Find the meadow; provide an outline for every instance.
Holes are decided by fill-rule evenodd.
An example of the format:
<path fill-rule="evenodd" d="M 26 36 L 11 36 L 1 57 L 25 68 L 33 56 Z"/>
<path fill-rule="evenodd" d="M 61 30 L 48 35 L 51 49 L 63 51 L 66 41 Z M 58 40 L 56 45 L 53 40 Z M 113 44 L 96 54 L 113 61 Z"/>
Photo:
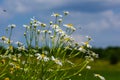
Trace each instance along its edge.
<path fill-rule="evenodd" d="M 93 51 L 91 50 L 92 46 L 89 44 L 92 39 L 91 37 L 87 36 L 86 37 L 86 41 L 77 43 L 71 36 L 72 34 L 76 29 L 72 23 L 68 23 L 68 24 L 64 23 L 64 20 L 69 13 L 70 12 L 66 11 L 61 15 L 57 13 L 54 13 L 50 16 L 54 16 L 54 20 L 49 22 L 48 24 L 38 21 L 35 17 L 31 18 L 30 22 L 26 25 L 22 25 L 25 29 L 23 36 L 25 39 L 25 43 L 23 43 L 19 41 L 14 42 L 12 39 L 13 32 L 17 25 L 13 24 L 9 25 L 6 29 L 7 36 L 1 36 L 0 39 L 0 46 L 2 46 L 0 50 L 0 80 L 51 80 L 111 80 L 115 79 L 118 80 L 119 77 L 118 77 L 120 64 L 117 65 L 117 68 L 111 65 L 109 65 L 107 61 L 99 61 L 95 60 L 100 56 Z"/>
<path fill-rule="evenodd" d="M 80 77 L 74 77 L 73 80 L 100 80 L 92 75 L 94 74 L 92 73 L 97 73 L 102 74 L 105 78 L 107 80 L 120 80 L 120 63 L 119 63 L 115 65 L 111 65 L 109 62 L 109 61 L 102 60 L 98 60 L 92 63 L 91 64 L 92 67 L 90 71 L 88 71 L 84 70 L 82 73 L 87 76 L 83 77 L 82 76 Z"/>

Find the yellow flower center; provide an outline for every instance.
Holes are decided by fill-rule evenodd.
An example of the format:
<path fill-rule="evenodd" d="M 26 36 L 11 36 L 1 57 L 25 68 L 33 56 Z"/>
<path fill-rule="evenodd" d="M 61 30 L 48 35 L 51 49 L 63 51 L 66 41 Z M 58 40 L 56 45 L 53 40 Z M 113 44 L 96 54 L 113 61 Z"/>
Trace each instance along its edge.
<path fill-rule="evenodd" d="M 85 45 L 88 45 L 90 43 L 87 41 L 86 40 Z"/>
<path fill-rule="evenodd" d="M 41 55 L 43 59 L 45 56 L 44 54 Z"/>
<path fill-rule="evenodd" d="M 68 27 L 73 27 L 73 24 L 67 24 Z"/>
<path fill-rule="evenodd" d="M 7 39 L 6 38 L 5 36 L 2 36 L 2 39 L 3 41 Z"/>

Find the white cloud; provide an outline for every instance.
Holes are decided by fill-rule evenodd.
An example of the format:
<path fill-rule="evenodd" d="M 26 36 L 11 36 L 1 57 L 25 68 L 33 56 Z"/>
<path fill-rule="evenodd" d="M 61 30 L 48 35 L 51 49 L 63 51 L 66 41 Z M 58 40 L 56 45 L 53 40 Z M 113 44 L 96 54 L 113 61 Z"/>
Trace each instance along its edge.
<path fill-rule="evenodd" d="M 105 11 L 100 13 L 96 13 L 92 14 L 91 12 L 91 14 L 78 12 L 73 11 L 75 12 L 71 12 L 71 15 L 69 21 L 75 23 L 76 24 L 80 24 L 84 29 L 85 27 L 88 31 L 92 31 L 99 32 L 106 30 L 115 28 L 113 29 L 120 29 L 120 13 L 116 13 L 111 10 L 107 11 Z"/>
<path fill-rule="evenodd" d="M 58 6 L 60 6 L 64 4 L 65 3 L 67 2 L 63 0 L 5 0 L 3 4 L 1 5 L 4 7 L 5 7 L 12 12 L 13 12 L 17 13 L 15 12 L 22 13 L 26 13 L 24 12 L 28 13 L 31 12 L 35 10 L 46 10 L 57 7 Z"/>
<path fill-rule="evenodd" d="M 110 27 L 119 28 L 120 28 L 120 13 L 116 13 L 112 11 L 107 11 L 103 13 L 102 12 L 103 17 L 106 17 L 104 18 L 110 22 L 108 23 L 112 26 Z"/>

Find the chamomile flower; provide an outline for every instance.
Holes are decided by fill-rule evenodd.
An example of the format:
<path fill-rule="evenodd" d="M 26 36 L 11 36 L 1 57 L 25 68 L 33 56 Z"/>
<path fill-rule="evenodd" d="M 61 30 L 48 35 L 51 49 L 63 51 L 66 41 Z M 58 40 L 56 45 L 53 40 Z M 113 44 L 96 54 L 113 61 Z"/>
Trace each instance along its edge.
<path fill-rule="evenodd" d="M 80 51 L 84 53 L 86 52 L 86 49 L 85 51 L 84 46 L 81 46 L 77 49 Z"/>
<path fill-rule="evenodd" d="M 41 23 L 40 25 L 41 27 L 45 27 L 48 26 L 44 23 Z"/>
<path fill-rule="evenodd" d="M 48 33 L 49 34 L 51 34 L 53 32 L 49 30 Z"/>
<path fill-rule="evenodd" d="M 14 24 L 8 25 L 9 29 L 10 27 L 11 29 L 16 27 L 16 25 Z"/>
<path fill-rule="evenodd" d="M 51 25 L 53 29 L 58 29 L 60 27 L 56 24 L 52 25 Z"/>
<path fill-rule="evenodd" d="M 86 66 L 86 69 L 91 69 L 91 66 Z"/>
<path fill-rule="evenodd" d="M 73 24 L 65 24 L 62 26 L 64 26 L 74 31 L 77 29 L 75 28 L 74 28 Z"/>
<path fill-rule="evenodd" d="M 54 13 L 50 16 L 58 17 L 62 17 L 63 16 L 57 13 Z"/>
<path fill-rule="evenodd" d="M 51 20 L 49 24 L 52 25 L 53 23 Z"/>
<path fill-rule="evenodd" d="M 93 39 L 89 36 L 86 36 L 86 37 L 88 40 L 89 41 Z"/>
<path fill-rule="evenodd" d="M 24 45 L 22 46 L 17 47 L 18 50 L 21 51 L 25 51 L 26 50 Z"/>
<path fill-rule="evenodd" d="M 38 61 L 39 60 L 44 60 L 45 62 L 49 60 L 49 59 L 45 54 L 41 54 L 37 53 L 34 55 L 37 56 Z"/>
<path fill-rule="evenodd" d="M 89 43 L 89 41 L 85 41 L 87 42 L 82 42 L 82 44 L 86 46 L 88 48 L 92 48 L 92 47 Z"/>
<path fill-rule="evenodd" d="M 62 21 L 62 19 L 58 19 L 58 22 L 61 23 Z"/>
<path fill-rule="evenodd" d="M 0 38 L 3 42 L 4 41 L 7 39 L 6 36 L 3 36 L 1 37 Z"/>
<path fill-rule="evenodd" d="M 26 27 L 24 28 L 29 29 L 31 27 L 27 25 L 23 25 L 23 27 Z"/>
<path fill-rule="evenodd" d="M 69 14 L 69 12 L 68 11 L 64 11 L 64 14 L 65 16 Z"/>
<path fill-rule="evenodd" d="M 14 43 L 18 45 L 18 46 L 22 46 L 24 44 L 18 41 Z"/>
<path fill-rule="evenodd" d="M 62 62 L 56 58 L 55 59 L 53 55 L 51 58 L 56 64 L 57 64 L 61 66 L 62 66 Z"/>

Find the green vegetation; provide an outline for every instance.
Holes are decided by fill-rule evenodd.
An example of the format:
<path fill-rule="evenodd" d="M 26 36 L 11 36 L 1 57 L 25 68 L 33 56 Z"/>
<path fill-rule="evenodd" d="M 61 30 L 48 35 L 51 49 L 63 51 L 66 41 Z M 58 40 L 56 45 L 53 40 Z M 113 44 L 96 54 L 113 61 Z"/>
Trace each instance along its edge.
<path fill-rule="evenodd" d="M 71 23 L 67 24 L 63 23 L 64 18 L 70 13 L 66 11 L 65 11 L 63 15 L 63 16 L 57 13 L 52 14 L 52 16 L 56 17 L 54 21 L 50 21 L 48 25 L 39 21 L 35 18 L 32 18 L 29 24 L 28 25 L 24 25 L 25 30 L 24 34 L 23 34 L 26 41 L 26 43 L 21 43 L 23 42 L 18 41 L 14 43 L 12 40 L 13 31 L 16 26 L 17 25 L 12 24 L 7 27 L 6 32 L 8 36 L 4 36 L 0 37 L 0 80 L 52 80 L 99 80 L 97 79 L 105 80 L 106 77 L 106 80 L 118 80 L 120 79 L 119 75 L 120 71 L 119 67 L 120 67 L 119 59 L 120 61 L 120 56 L 119 51 L 120 53 L 120 48 L 117 47 L 115 48 L 110 47 L 105 49 L 95 48 L 91 49 L 91 45 L 88 44 L 91 40 L 91 38 L 87 36 L 87 40 L 80 45 L 71 37 L 71 34 L 77 29 Z M 97 59 L 98 57 L 98 53 L 99 55 L 99 59 Z"/>
<path fill-rule="evenodd" d="M 115 65 L 111 65 L 108 61 L 102 60 L 96 60 L 95 62 L 91 63 L 92 68 L 91 69 L 90 71 L 85 71 L 84 69 L 83 74 L 84 75 L 86 75 L 86 77 L 81 77 L 83 76 L 79 77 L 73 79 L 76 80 L 80 80 L 78 79 L 89 80 L 99 80 L 91 75 L 94 73 L 98 73 L 103 75 L 106 79 L 107 80 L 119 80 L 120 78 L 119 74 L 120 76 L 120 63 L 119 63 Z"/>
<path fill-rule="evenodd" d="M 81 42 L 82 44 L 83 45 L 79 45 L 71 36 L 71 35 L 76 29 L 73 24 L 70 23 L 66 24 L 63 22 L 65 18 L 69 13 L 68 11 L 65 11 L 63 15 L 61 15 L 57 13 L 54 13 L 50 16 L 53 16 L 55 20 L 54 21 L 50 21 L 49 24 L 46 24 L 37 20 L 37 19 L 33 17 L 28 25 L 23 25 L 25 29 L 23 35 L 27 43 L 23 43 L 19 41 L 15 42 L 13 42 L 12 37 L 14 29 L 16 26 L 15 24 L 9 25 L 6 29 L 7 36 L 4 36 L 0 37 L 1 47 L 2 45 L 0 52 L 0 80 L 48 80 L 69 80 L 73 77 L 80 76 L 81 74 L 84 69 L 90 70 L 91 68 L 92 67 L 88 65 L 97 58 L 98 58 L 98 54 L 94 53 L 91 49 L 91 45 L 89 45 L 90 40 L 91 42 L 91 37 L 86 36 L 87 40 L 85 42 Z M 105 80 L 105 78 L 99 74 L 94 73 L 93 76 L 94 76 L 102 80 Z M 79 57 L 76 61 L 75 59 L 79 54 Z M 85 75 L 81 75 L 85 77 L 87 76 Z"/>

